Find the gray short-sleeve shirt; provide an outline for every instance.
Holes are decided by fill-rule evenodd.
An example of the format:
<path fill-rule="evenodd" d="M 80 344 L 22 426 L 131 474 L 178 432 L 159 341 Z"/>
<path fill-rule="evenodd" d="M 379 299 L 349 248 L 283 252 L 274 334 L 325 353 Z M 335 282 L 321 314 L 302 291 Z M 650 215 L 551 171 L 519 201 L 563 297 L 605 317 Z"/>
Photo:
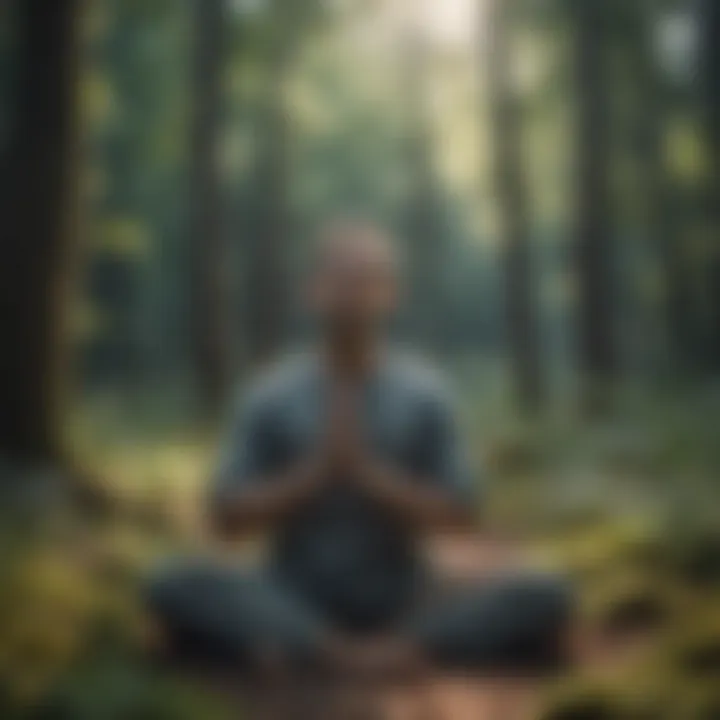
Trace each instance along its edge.
<path fill-rule="evenodd" d="M 319 602 L 347 605 L 360 618 L 387 611 L 387 603 L 400 602 L 411 591 L 421 569 L 413 538 L 388 515 L 365 498 L 341 488 L 327 490 L 296 513 L 276 535 L 273 562 L 280 572 Z M 476 503 L 476 491 L 457 432 L 455 415 L 448 394 L 437 374 L 417 361 L 396 352 L 386 353 L 363 389 L 363 411 L 361 427 L 371 451 L 419 481 L 434 484 L 465 505 Z M 316 357 L 309 354 L 291 358 L 269 372 L 241 400 L 233 416 L 212 489 L 212 503 L 222 503 L 229 492 L 234 495 L 256 483 L 270 482 L 277 474 L 308 454 L 323 432 L 326 384 L 322 366 Z"/>

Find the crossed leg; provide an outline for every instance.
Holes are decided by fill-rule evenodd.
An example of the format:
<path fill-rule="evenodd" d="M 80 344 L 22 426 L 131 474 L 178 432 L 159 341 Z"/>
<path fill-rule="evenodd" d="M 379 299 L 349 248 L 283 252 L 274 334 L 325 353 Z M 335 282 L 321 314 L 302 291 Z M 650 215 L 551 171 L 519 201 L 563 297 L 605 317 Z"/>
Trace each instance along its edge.
<path fill-rule="evenodd" d="M 570 662 L 570 630 L 573 613 L 573 595 L 566 583 L 553 575 L 519 573 L 465 585 L 433 595 L 412 617 L 405 631 L 411 642 L 421 649 L 431 663 L 437 667 L 504 677 L 534 676 L 556 673 Z"/>
<path fill-rule="evenodd" d="M 296 669 L 314 667 L 330 671 L 337 678 L 370 671 L 387 679 L 396 677 L 408 687 L 416 709 L 412 716 L 432 720 L 440 716 L 432 688 L 436 669 L 475 678 L 484 677 L 492 684 L 493 693 L 484 692 L 485 699 L 493 696 L 497 717 L 512 717 L 502 706 L 508 696 L 515 705 L 523 686 L 509 684 L 509 679 L 551 674 L 561 669 L 568 660 L 567 642 L 572 613 L 572 596 L 565 584 L 555 577 L 521 574 L 433 593 L 387 641 L 339 645 L 327 642 L 333 633 L 314 609 L 268 573 L 198 561 L 180 563 L 151 577 L 146 596 L 146 603 L 165 631 L 172 656 L 199 665 L 252 678 L 258 691 L 266 687 L 275 698 L 274 719 L 297 715 L 298 707 L 282 710 L 283 699 L 297 698 L 291 687 L 297 678 Z"/>

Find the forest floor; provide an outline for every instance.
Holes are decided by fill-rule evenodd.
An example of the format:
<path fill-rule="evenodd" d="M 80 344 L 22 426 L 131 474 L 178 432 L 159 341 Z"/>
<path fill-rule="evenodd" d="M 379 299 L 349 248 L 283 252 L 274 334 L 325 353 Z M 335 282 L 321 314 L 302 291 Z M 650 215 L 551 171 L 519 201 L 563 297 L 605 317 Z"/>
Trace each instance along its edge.
<path fill-rule="evenodd" d="M 423 687 L 410 687 L 381 698 L 387 720 L 570 720 L 575 717 L 607 720 L 717 720 L 720 716 L 720 525 L 718 491 L 720 405 L 715 394 L 712 407 L 706 397 L 623 416 L 623 424 L 586 428 L 571 424 L 535 428 L 477 425 L 490 475 L 483 535 L 477 543 L 437 543 L 432 548 L 438 567 L 459 576 L 488 575 L 520 560 L 532 567 L 567 572 L 578 585 L 579 622 L 588 629 L 583 665 L 570 676 L 540 685 L 439 676 Z M 145 640 L 137 590 L 143 576 L 159 559 L 174 554 L 223 551 L 208 543 L 200 519 L 200 479 L 208 476 L 215 443 L 205 438 L 183 433 L 157 438 L 141 429 L 125 441 L 116 428 L 98 425 L 109 438 L 87 436 L 88 456 L 128 511 L 112 522 L 67 523 L 59 512 L 35 539 L 24 522 L 18 537 L 0 537 L 0 716 L 5 720 L 106 720 L 236 720 L 238 713 L 200 683 L 152 672 L 137 651 Z M 32 484 L 24 475 L 17 484 Z M 248 551 L 263 551 L 260 543 Z"/>

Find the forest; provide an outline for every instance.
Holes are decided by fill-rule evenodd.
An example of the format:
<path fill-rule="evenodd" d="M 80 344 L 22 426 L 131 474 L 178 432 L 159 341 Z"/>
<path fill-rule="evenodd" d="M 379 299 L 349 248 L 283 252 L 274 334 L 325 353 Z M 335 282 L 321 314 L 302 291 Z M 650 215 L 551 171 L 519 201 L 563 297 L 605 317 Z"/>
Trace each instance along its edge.
<path fill-rule="evenodd" d="M 235 717 L 215 695 L 146 667 L 140 651 L 143 627 L 136 589 L 144 571 L 163 553 L 206 543 L 198 506 L 232 398 L 257 369 L 307 334 L 296 293 L 318 225 L 339 214 L 368 218 L 391 231 L 405 262 L 406 304 L 392 332 L 446 368 L 458 388 L 470 446 L 490 488 L 482 522 L 524 541 L 538 563 L 568 570 L 579 583 L 582 615 L 608 632 L 613 668 L 581 673 L 543 690 L 541 718 L 712 720 L 720 717 L 720 68 L 718 49 L 720 2 L 713 0 L 7 0 L 0 7 L 0 215 L 3 219 L 0 316 L 0 717 L 10 720 L 174 720 Z"/>

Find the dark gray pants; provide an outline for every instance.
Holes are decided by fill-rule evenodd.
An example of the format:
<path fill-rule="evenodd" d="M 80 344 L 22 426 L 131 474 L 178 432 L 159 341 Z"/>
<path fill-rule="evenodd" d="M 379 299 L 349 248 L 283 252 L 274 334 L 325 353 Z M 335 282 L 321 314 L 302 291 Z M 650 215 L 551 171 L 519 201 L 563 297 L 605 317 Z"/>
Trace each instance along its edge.
<path fill-rule="evenodd" d="M 146 603 L 169 636 L 174 655 L 182 659 L 227 667 L 242 667 L 265 649 L 282 652 L 289 658 L 309 660 L 316 656 L 324 638 L 334 630 L 312 604 L 271 572 L 245 570 L 198 561 L 166 568 L 152 577 L 147 590 Z M 468 586 L 437 589 L 418 602 L 392 629 L 416 645 L 432 662 L 444 667 L 519 674 L 553 672 L 566 662 L 567 640 L 573 597 L 564 582 L 551 576 L 520 574 Z"/>

